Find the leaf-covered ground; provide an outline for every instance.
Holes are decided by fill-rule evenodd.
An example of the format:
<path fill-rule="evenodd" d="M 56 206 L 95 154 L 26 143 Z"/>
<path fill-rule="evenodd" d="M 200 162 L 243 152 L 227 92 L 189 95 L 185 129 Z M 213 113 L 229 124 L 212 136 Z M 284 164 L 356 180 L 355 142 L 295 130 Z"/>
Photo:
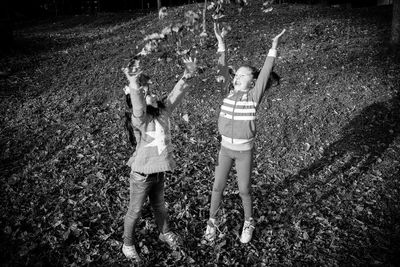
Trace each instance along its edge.
<path fill-rule="evenodd" d="M 219 215 L 220 237 L 214 247 L 202 244 L 201 240 L 208 216 L 209 201 L 218 146 L 216 123 L 218 106 L 222 98 L 216 82 L 216 43 L 208 23 L 209 39 L 197 47 L 199 61 L 203 68 L 190 94 L 175 113 L 172 120 L 177 169 L 168 176 L 166 195 L 172 227 L 183 236 L 185 244 L 182 253 L 173 253 L 157 240 L 158 236 L 150 209 L 147 205 L 136 234 L 142 257 L 149 266 L 219 266 L 226 265 L 245 266 L 364 265 L 394 266 L 400 262 L 400 180 L 400 67 L 398 61 L 386 48 L 390 33 L 391 9 L 385 7 L 349 10 L 297 5 L 276 5 L 271 13 L 262 13 L 262 1 L 252 1 L 239 16 L 233 7 L 227 7 L 225 20 L 233 29 L 227 39 L 231 64 L 235 66 L 246 63 L 261 67 L 273 36 L 286 27 L 287 31 L 279 48 L 280 56 L 274 70 L 282 76 L 282 83 L 267 94 L 258 114 L 258 131 L 253 186 L 254 204 L 257 226 L 254 239 L 249 245 L 242 245 L 238 239 L 242 222 L 242 208 L 233 170 Z M 49 23 L 36 24 L 16 31 L 16 45 L 13 52 L 0 58 L 0 70 L 8 70 L 11 75 L 0 79 L 0 175 L 0 246 L 2 266 L 82 266 L 117 266 L 131 264 L 121 254 L 123 221 L 128 202 L 128 168 L 125 163 L 132 152 L 123 127 L 125 104 L 122 89 L 126 82 L 120 69 L 127 64 L 146 35 L 160 31 L 165 26 L 182 18 L 185 10 L 198 10 L 196 4 L 170 9 L 167 19 L 160 22 L 155 13 L 142 17 L 126 14 L 103 14 L 96 17 L 72 17 Z M 183 70 L 177 60 L 157 60 L 165 54 L 158 52 L 149 55 L 146 70 L 160 94 L 170 90 Z M 188 34 L 186 42 L 194 41 Z"/>

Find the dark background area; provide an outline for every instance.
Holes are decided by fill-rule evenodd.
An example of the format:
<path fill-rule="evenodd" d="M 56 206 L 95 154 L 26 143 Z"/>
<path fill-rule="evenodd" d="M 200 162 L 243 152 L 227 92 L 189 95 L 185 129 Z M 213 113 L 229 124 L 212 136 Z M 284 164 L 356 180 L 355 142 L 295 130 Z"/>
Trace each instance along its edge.
<path fill-rule="evenodd" d="M 14 43 L 14 31 L 17 29 L 44 19 L 48 19 L 52 20 L 67 16 L 76 15 L 95 15 L 99 13 L 116 12 L 145 13 L 157 11 L 158 5 L 169 7 L 177 6 L 185 4 L 198 3 L 204 2 L 204 0 L 6 0 L 1 2 L 0 7 L 0 54 L 7 53 Z M 294 3 L 315 5 L 332 6 L 347 8 L 357 8 L 377 5 L 382 4 L 392 4 L 393 0 L 274 0 L 274 4 Z M 238 3 L 244 0 L 229 0 L 233 3 Z"/>
<path fill-rule="evenodd" d="M 13 1 L 7 0 L 2 2 L 0 10 L 1 20 L 8 19 L 20 20 L 30 18 L 39 18 L 53 16 L 79 14 L 93 14 L 99 12 L 109 12 L 132 11 L 138 10 L 147 11 L 157 9 L 157 0 L 35 0 L 31 1 L 27 0 L 15 0 Z M 353 7 L 362 7 L 375 5 L 379 2 L 376 0 L 278 0 L 274 3 L 291 3 L 312 4 L 335 5 L 345 5 Z M 174 6 L 193 3 L 202 3 L 202 0 L 161 0 L 161 6 Z M 233 3 L 238 0 L 232 0 Z"/>
<path fill-rule="evenodd" d="M 201 3 L 205 0 L 162 0 L 158 2 L 157 0 L 6 0 L 1 2 L 0 7 L 0 54 L 7 53 L 14 44 L 14 33 L 16 29 L 23 27 L 42 20 L 56 20 L 62 17 L 74 15 L 95 15 L 99 13 L 116 12 L 143 13 L 142 14 L 156 11 L 159 3 L 162 6 L 170 7 L 194 3 Z M 315 5 L 332 6 L 334 5 L 345 8 L 357 8 L 382 4 L 391 4 L 394 0 L 275 0 L 274 4 L 294 3 Z M 243 0 L 231 0 L 233 4 Z"/>

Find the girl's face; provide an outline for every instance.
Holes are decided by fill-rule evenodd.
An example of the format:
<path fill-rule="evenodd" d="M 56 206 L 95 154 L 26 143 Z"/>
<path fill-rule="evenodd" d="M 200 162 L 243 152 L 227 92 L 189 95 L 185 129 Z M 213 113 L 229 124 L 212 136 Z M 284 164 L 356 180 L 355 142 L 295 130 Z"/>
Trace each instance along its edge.
<path fill-rule="evenodd" d="M 240 67 L 236 72 L 234 78 L 233 77 L 233 82 L 234 90 L 237 91 L 247 91 L 251 89 L 253 81 L 253 75 L 250 69 L 245 67 Z"/>
<path fill-rule="evenodd" d="M 157 100 L 157 99 L 156 95 L 152 94 L 151 93 L 151 92 L 148 86 L 144 86 L 145 94 L 146 105 L 150 105 L 156 108 L 158 107 Z"/>

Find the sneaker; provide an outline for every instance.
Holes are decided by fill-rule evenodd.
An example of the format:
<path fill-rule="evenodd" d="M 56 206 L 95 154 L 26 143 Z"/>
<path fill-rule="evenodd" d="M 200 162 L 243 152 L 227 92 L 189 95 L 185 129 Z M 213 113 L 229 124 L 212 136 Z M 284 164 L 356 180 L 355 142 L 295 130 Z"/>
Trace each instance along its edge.
<path fill-rule="evenodd" d="M 174 233 L 170 231 L 171 232 L 164 233 L 166 234 L 160 233 L 159 238 L 161 241 L 167 243 L 170 247 L 174 249 L 178 247 L 179 247 L 180 243 L 179 236 Z"/>
<path fill-rule="evenodd" d="M 240 239 L 240 242 L 245 244 L 251 241 L 254 229 L 255 229 L 253 218 L 249 220 L 244 222 L 244 224 L 242 232 Z"/>
<path fill-rule="evenodd" d="M 205 236 L 204 237 L 206 241 L 211 242 L 215 241 L 216 237 L 216 234 L 217 228 L 214 222 L 213 222 L 210 218 L 207 223 L 207 227 L 205 232 Z"/>
<path fill-rule="evenodd" d="M 140 261 L 141 260 L 139 255 L 136 250 L 134 245 L 130 246 L 124 244 L 122 248 L 122 251 L 126 258 L 131 259 L 138 261 Z"/>

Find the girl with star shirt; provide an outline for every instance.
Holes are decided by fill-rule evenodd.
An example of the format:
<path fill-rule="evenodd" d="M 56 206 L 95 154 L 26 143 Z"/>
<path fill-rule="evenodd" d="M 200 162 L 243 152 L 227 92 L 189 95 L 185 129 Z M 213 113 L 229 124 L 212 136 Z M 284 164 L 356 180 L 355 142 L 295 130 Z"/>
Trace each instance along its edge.
<path fill-rule="evenodd" d="M 164 172 L 173 170 L 175 166 L 175 162 L 172 156 L 172 148 L 170 132 L 170 117 L 172 112 L 182 100 L 190 87 L 188 80 L 193 77 L 197 67 L 196 61 L 186 57 L 183 61 L 185 65 L 185 69 L 184 74 L 164 101 L 159 101 L 151 91 L 147 83 L 143 84 L 139 82 L 142 75 L 139 65 L 139 61 L 137 61 L 133 71 L 128 68 L 123 69 L 129 84 L 124 90 L 129 92 L 132 105 L 132 124 L 135 129 L 135 134 L 137 145 L 134 153 L 127 163 L 131 168 L 130 181 L 130 199 L 128 209 L 124 221 L 124 239 L 122 251 L 125 256 L 136 261 L 140 261 L 140 257 L 136 250 L 135 245 L 134 232 L 136 223 L 140 216 L 144 202 L 149 197 L 150 203 L 154 212 L 155 220 L 160 233 L 158 238 L 173 248 L 179 247 L 179 237 L 168 227 L 168 217 L 164 197 Z"/>

